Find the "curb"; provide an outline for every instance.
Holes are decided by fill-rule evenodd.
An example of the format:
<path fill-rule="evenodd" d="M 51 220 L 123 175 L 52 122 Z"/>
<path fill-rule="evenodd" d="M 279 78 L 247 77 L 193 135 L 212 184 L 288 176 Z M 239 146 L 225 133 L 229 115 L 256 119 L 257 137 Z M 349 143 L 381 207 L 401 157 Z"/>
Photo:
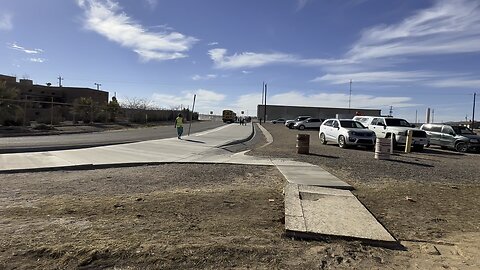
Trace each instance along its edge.
<path fill-rule="evenodd" d="M 255 128 L 253 123 L 251 123 L 252 128 L 252 132 L 251 133 L 247 138 L 235 140 L 230 142 L 228 142 L 222 145 L 217 146 L 217 148 L 220 148 L 228 146 L 242 143 L 250 140 L 254 137 L 256 132 L 255 133 Z"/>

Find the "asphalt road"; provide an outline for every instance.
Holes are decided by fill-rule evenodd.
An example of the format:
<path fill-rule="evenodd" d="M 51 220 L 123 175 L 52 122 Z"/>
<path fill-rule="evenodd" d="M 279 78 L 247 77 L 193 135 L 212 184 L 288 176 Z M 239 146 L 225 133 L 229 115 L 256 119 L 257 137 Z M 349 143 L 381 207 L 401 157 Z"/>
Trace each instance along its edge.
<path fill-rule="evenodd" d="M 74 149 L 99 146 L 127 143 L 176 137 L 176 130 L 173 126 L 159 126 L 148 128 L 129 129 L 100 132 L 76 134 L 53 135 L 41 136 L 9 137 L 0 138 L 0 153 L 10 153 L 29 152 L 59 150 Z M 192 122 L 190 134 L 209 130 L 224 125 L 223 122 L 215 121 Z M 184 135 L 188 134 L 189 124 L 184 124 Z"/>

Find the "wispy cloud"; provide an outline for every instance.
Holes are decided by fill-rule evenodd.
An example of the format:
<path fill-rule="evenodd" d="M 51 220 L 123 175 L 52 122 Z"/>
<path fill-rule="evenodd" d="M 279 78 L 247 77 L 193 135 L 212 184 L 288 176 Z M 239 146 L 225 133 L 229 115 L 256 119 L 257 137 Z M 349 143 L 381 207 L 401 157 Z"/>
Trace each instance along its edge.
<path fill-rule="evenodd" d="M 159 61 L 168 60 L 188 57 L 186 53 L 197 41 L 196 38 L 187 36 L 177 32 L 164 32 L 158 33 L 149 31 L 143 26 L 136 22 L 125 13 L 122 10 L 118 3 L 111 0 L 77 0 L 78 5 L 84 10 L 85 15 L 84 22 L 87 29 L 94 31 L 103 36 L 123 46 L 131 49 L 139 55 L 141 59 L 145 61 L 155 60 Z"/>
<path fill-rule="evenodd" d="M 426 83 L 426 85 L 443 88 L 465 88 L 478 89 L 480 85 L 480 79 L 476 78 L 468 77 L 455 77 L 457 78 L 437 79 Z"/>
<path fill-rule="evenodd" d="M 196 94 L 197 96 L 196 98 L 195 111 L 206 112 L 216 108 L 217 112 L 219 107 L 221 107 L 220 103 L 224 101 L 226 97 L 225 95 L 211 90 L 201 89 L 194 90 L 182 91 L 177 95 L 156 93 L 152 97 L 153 101 L 158 105 L 165 108 L 176 107 L 182 105 L 186 108 L 189 104 L 191 107 L 193 100 L 193 95 Z"/>
<path fill-rule="evenodd" d="M 12 16 L 13 15 L 6 13 L 2 13 L 4 14 L 0 14 L 0 30 L 3 30 L 8 31 L 13 29 Z"/>
<path fill-rule="evenodd" d="M 344 84 L 352 80 L 357 83 L 360 82 L 368 83 L 369 82 L 373 83 L 392 82 L 400 83 L 401 82 L 416 82 L 439 77 L 443 75 L 439 73 L 430 72 L 426 71 L 373 71 L 371 72 L 348 73 L 342 74 L 327 74 L 316 78 L 311 81 L 315 82 L 319 82 L 324 81 L 329 82 L 332 84 Z"/>
<path fill-rule="evenodd" d="M 192 80 L 198 81 L 199 80 L 207 80 L 214 79 L 218 77 L 218 75 L 214 74 L 201 75 L 195 74 L 197 75 L 192 76 Z"/>
<path fill-rule="evenodd" d="M 30 58 L 29 61 L 32 62 L 39 63 L 43 63 L 47 60 L 46 59 L 42 58 Z"/>
<path fill-rule="evenodd" d="M 228 56 L 227 54 L 227 50 L 223 48 L 217 48 L 209 51 L 209 54 L 214 63 L 216 68 L 226 69 L 252 68 L 275 64 L 285 64 L 308 65 L 317 66 L 315 65 L 337 64 L 346 63 L 350 60 L 341 59 L 337 60 L 333 59 L 304 59 L 292 54 L 278 53 L 260 53 L 248 52 L 238 53 Z"/>
<path fill-rule="evenodd" d="M 462 74 L 436 72 L 423 70 L 401 71 L 396 70 L 400 66 L 408 61 L 415 61 L 415 57 L 419 55 L 447 55 L 463 53 L 480 53 L 480 1 L 474 0 L 434 0 L 432 6 L 418 11 L 395 24 L 385 25 L 377 25 L 364 30 L 358 40 L 352 44 L 351 49 L 335 59 L 310 58 L 303 58 L 297 55 L 279 52 L 270 53 L 244 52 L 228 55 L 226 49 L 220 48 L 210 50 L 209 54 L 216 68 L 223 69 L 249 69 L 269 65 L 277 65 L 281 64 L 311 66 L 320 67 L 327 73 L 311 80 L 317 82 L 327 82 L 333 84 L 347 83 L 351 78 L 354 82 L 391 83 L 403 83 L 414 82 L 436 87 L 455 87 L 471 87 L 478 83 L 476 78 L 460 78 Z M 308 2 L 298 1 L 299 6 L 304 6 Z M 349 2 L 355 4 L 362 4 L 363 0 Z"/>
<path fill-rule="evenodd" d="M 155 9 L 158 3 L 158 0 L 145 0 L 148 5 L 152 10 Z"/>
<path fill-rule="evenodd" d="M 12 44 L 8 44 L 9 48 L 16 50 L 21 51 L 28 54 L 36 54 L 43 53 L 43 50 L 41 49 L 27 49 L 24 47 L 17 45 L 19 44 L 13 43 Z"/>
<path fill-rule="evenodd" d="M 423 55 L 448 54 L 476 52 L 480 52 L 480 7 L 480 2 L 475 0 L 438 0 L 432 7 L 421 10 L 397 24 L 389 25 L 380 25 L 367 29 L 363 32 L 361 37 L 347 54 L 347 57 L 360 60 L 380 58 L 400 56 Z"/>
<path fill-rule="evenodd" d="M 218 42 L 211 42 L 206 45 L 210 46 L 215 46 L 219 44 Z"/>
<path fill-rule="evenodd" d="M 299 11 L 303 9 L 307 4 L 310 0 L 296 0 L 296 11 Z"/>

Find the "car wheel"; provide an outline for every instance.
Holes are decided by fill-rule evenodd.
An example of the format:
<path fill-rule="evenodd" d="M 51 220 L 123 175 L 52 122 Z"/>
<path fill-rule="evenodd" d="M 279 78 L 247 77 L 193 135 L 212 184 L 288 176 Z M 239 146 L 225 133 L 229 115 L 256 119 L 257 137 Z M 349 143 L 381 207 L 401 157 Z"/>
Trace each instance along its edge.
<path fill-rule="evenodd" d="M 467 143 L 461 142 L 457 142 L 455 145 L 455 150 L 459 152 L 466 152 L 468 148 L 466 144 Z"/>
<path fill-rule="evenodd" d="M 305 126 L 301 125 L 297 128 L 300 130 L 304 130 L 305 128 Z"/>
<path fill-rule="evenodd" d="M 326 145 L 327 143 L 327 139 L 326 141 L 325 135 L 326 134 L 322 133 L 320 135 L 320 140 L 321 144 Z"/>
<path fill-rule="evenodd" d="M 289 124 L 288 127 L 290 129 L 292 129 L 294 124 Z"/>
<path fill-rule="evenodd" d="M 340 135 L 338 139 L 338 141 L 339 147 L 344 148 L 346 148 L 347 147 L 345 139 L 346 138 L 342 135 Z"/>
<path fill-rule="evenodd" d="M 427 145 L 425 145 L 426 148 L 430 147 L 430 146 L 429 142 Z"/>

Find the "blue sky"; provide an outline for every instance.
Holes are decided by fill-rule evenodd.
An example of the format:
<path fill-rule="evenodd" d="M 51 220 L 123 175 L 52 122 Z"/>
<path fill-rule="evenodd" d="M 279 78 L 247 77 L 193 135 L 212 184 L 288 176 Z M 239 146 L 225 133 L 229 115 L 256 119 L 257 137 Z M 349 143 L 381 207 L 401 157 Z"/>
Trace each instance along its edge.
<path fill-rule="evenodd" d="M 413 122 L 417 111 L 419 121 L 424 121 L 427 106 L 435 110 L 435 121 L 461 120 L 472 116 L 473 92 L 480 92 L 480 0 L 413 0 L 409 1 L 361 0 L 240 0 L 235 1 L 215 0 L 52 0 L 16 0 L 3 2 L 0 10 L 0 73 L 33 79 L 36 84 L 58 83 L 56 78 L 60 75 L 64 78 L 63 85 L 95 88 L 94 83 L 100 83 L 103 91 L 116 92 L 119 99 L 145 98 L 162 107 L 191 106 L 193 94 L 197 94 L 196 110 L 202 113 L 213 111 L 217 114 L 227 108 L 255 114 L 257 104 L 261 103 L 262 81 L 268 84 L 268 103 L 280 105 L 348 107 L 350 79 L 352 83 L 351 107 L 380 108 L 385 115 L 391 105 L 395 116 L 404 117 Z"/>

